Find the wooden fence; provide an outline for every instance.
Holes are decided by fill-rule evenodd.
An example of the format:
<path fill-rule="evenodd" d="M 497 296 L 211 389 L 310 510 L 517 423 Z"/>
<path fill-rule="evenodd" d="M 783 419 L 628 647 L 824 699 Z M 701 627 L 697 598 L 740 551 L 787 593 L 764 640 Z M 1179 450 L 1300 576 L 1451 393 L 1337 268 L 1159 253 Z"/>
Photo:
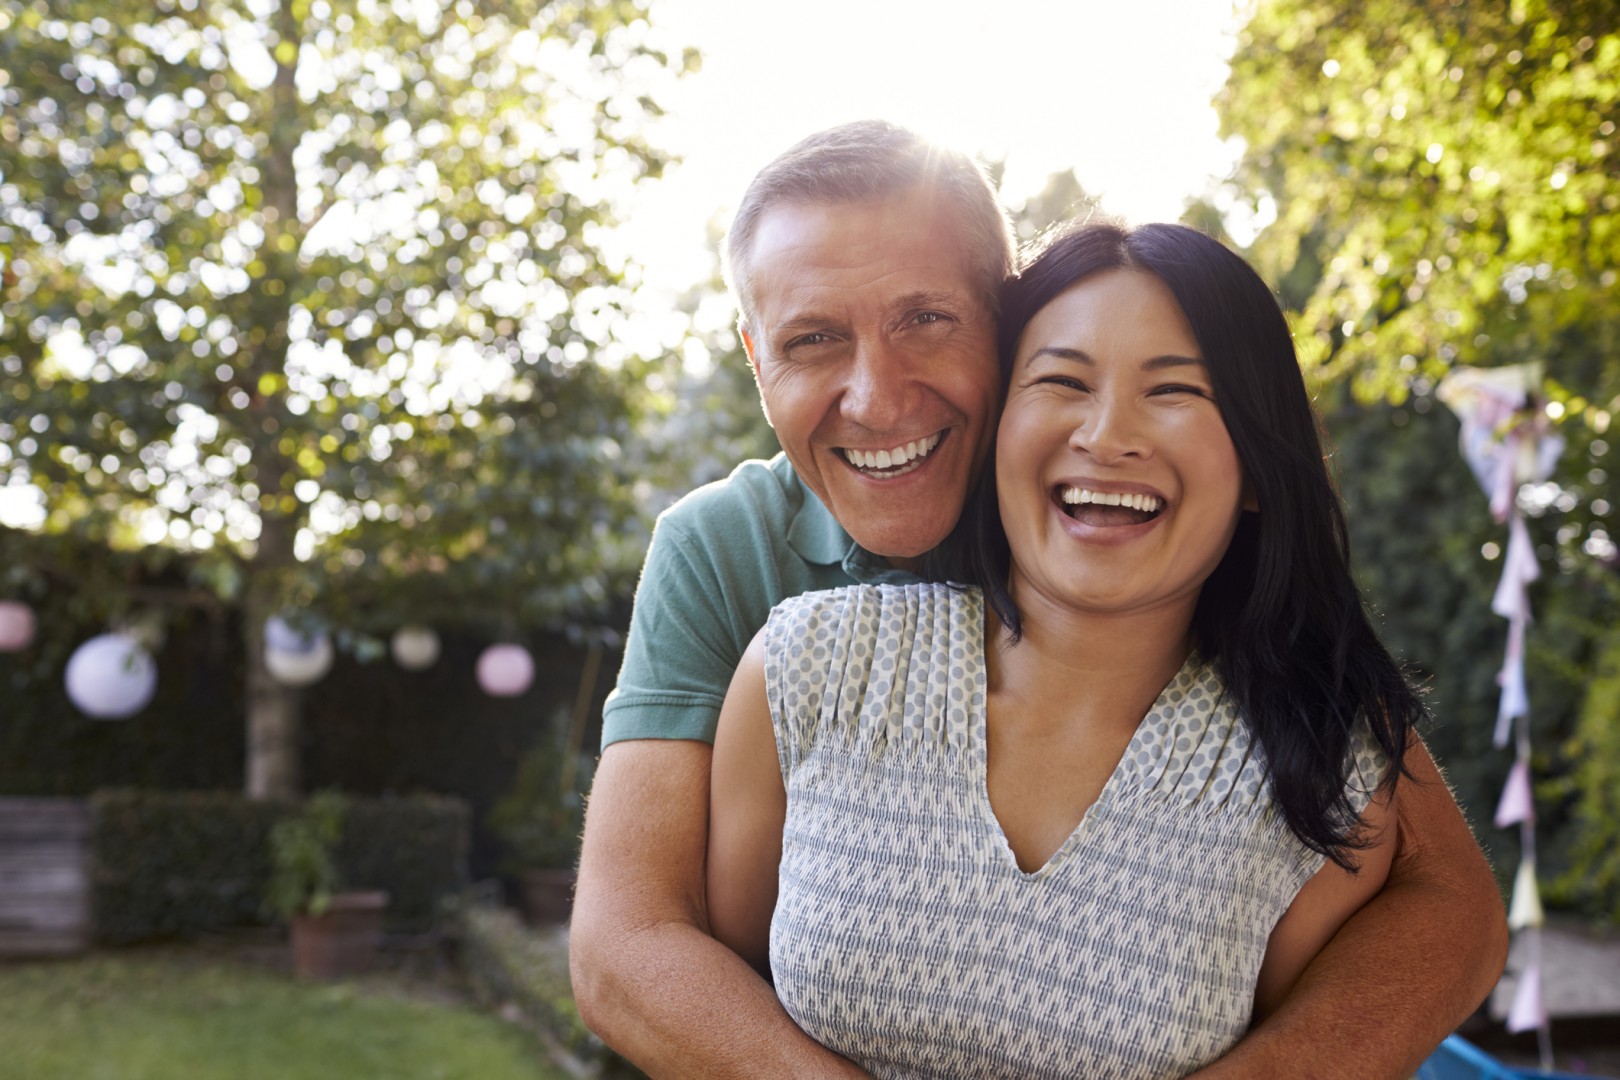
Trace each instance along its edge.
<path fill-rule="evenodd" d="M 87 851 L 89 826 L 88 809 L 81 800 L 58 798 L 0 798 L 0 958 L 62 955 L 84 951 L 90 944 L 91 924 Z"/>

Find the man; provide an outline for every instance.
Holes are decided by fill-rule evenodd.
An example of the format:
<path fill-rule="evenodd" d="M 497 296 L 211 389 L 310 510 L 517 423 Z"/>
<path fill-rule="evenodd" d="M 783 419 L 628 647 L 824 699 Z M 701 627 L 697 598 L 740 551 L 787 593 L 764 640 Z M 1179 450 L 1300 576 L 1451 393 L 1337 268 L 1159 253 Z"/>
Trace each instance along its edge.
<path fill-rule="evenodd" d="M 581 1015 L 608 1043 L 655 1076 L 860 1076 L 858 1068 L 810 1040 L 789 1020 L 766 981 L 708 935 L 703 884 L 711 736 L 732 670 L 773 603 L 800 592 L 860 582 L 904 581 L 955 524 L 972 477 L 985 461 L 997 407 L 994 320 L 997 289 L 1012 268 L 1006 222 L 983 175 L 971 162 L 886 124 L 868 122 L 813 135 L 765 168 L 750 187 L 727 239 L 728 268 L 748 354 L 785 457 L 739 467 L 730 478 L 693 494 L 660 518 L 644 570 L 619 685 L 605 712 L 603 754 L 589 808 L 572 932 L 571 961 Z M 1426 753 L 1409 755 L 1417 783 L 1403 790 L 1400 853 L 1387 886 L 1320 954 L 1276 1013 L 1199 1077 L 1402 1076 L 1488 993 L 1505 959 L 1506 934 L 1494 881 Z"/>

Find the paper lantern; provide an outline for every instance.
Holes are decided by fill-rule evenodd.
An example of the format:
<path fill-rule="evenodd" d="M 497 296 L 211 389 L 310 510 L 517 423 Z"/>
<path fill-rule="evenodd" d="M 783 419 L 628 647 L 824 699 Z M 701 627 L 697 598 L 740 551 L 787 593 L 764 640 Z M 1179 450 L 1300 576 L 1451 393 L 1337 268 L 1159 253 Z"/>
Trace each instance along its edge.
<path fill-rule="evenodd" d="M 323 630 L 299 630 L 279 616 L 272 616 L 265 625 L 265 661 L 268 672 L 277 681 L 289 687 L 302 687 L 310 685 L 322 678 L 331 668 L 334 653 L 329 635 Z"/>
<path fill-rule="evenodd" d="M 110 633 L 92 638 L 78 647 L 69 659 L 65 672 L 66 689 L 75 706 L 86 715 L 95 719 L 125 719 L 147 706 L 155 691 L 157 678 L 155 663 L 145 648 L 131 634 Z"/>
<path fill-rule="evenodd" d="M 526 649 L 516 644 L 498 644 L 489 647 L 480 655 L 476 670 L 478 682 L 485 692 L 494 697 L 512 697 L 521 695 L 531 686 L 534 670 L 532 658 Z"/>
<path fill-rule="evenodd" d="M 441 649 L 438 635 L 429 627 L 417 625 L 408 625 L 398 628 L 391 640 L 391 653 L 396 663 L 405 670 L 418 671 L 431 667 L 439 658 Z"/>
<path fill-rule="evenodd" d="M 24 650 L 32 643 L 36 630 L 36 621 L 33 611 L 27 604 L 17 601 L 0 601 L 0 652 L 12 652 Z"/>

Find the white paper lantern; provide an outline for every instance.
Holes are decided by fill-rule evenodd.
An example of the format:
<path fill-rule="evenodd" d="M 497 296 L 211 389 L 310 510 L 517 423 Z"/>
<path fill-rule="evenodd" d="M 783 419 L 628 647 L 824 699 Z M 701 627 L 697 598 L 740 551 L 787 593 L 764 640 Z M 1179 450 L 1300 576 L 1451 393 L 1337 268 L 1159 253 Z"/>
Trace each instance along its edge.
<path fill-rule="evenodd" d="M 272 616 L 265 625 L 265 661 L 268 672 L 277 681 L 289 687 L 302 687 L 310 685 L 322 678 L 331 669 L 334 652 L 329 635 L 323 630 L 299 630 L 278 616 Z"/>
<path fill-rule="evenodd" d="M 419 671 L 431 667 L 439 658 L 441 649 L 439 637 L 430 627 L 416 625 L 407 625 L 399 628 L 391 638 L 391 651 L 394 659 L 399 666 L 409 671 Z"/>
<path fill-rule="evenodd" d="M 148 705 L 155 691 L 157 678 L 155 663 L 149 653 L 133 636 L 123 633 L 109 633 L 90 639 L 77 648 L 68 661 L 65 672 L 66 689 L 73 703 L 86 715 L 95 719 L 125 719 Z"/>
<path fill-rule="evenodd" d="M 521 695 L 531 686 L 534 672 L 533 661 L 527 649 L 515 644 L 498 644 L 488 647 L 479 658 L 476 671 L 479 684 L 489 695 L 497 697 L 512 697 Z"/>
<path fill-rule="evenodd" d="M 19 601 L 0 601 L 0 652 L 12 652 L 24 650 L 33 642 L 36 630 L 36 620 L 32 609 L 26 604 Z"/>

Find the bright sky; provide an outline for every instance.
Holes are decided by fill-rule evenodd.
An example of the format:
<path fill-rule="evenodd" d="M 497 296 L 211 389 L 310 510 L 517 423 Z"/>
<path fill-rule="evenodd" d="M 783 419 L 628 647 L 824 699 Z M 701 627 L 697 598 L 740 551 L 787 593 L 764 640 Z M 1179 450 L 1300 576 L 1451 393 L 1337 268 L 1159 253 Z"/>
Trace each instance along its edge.
<path fill-rule="evenodd" d="M 806 134 L 841 122 L 872 117 L 886 118 L 978 155 L 1007 161 L 1003 198 L 1013 205 L 1041 189 L 1050 173 L 1073 169 L 1087 192 L 1102 199 L 1106 209 L 1135 221 L 1176 219 L 1189 198 L 1207 193 L 1230 172 L 1239 148 L 1222 142 L 1210 100 L 1224 80 L 1238 20 L 1231 0 L 822 0 L 811 3 L 739 3 L 732 0 L 654 0 L 652 25 L 703 51 L 703 68 L 665 98 L 671 109 L 663 139 L 684 161 L 634 206 L 626 242 L 653 284 L 674 287 L 707 277 L 714 254 L 705 228 L 716 216 L 723 224 L 756 169 Z"/>

